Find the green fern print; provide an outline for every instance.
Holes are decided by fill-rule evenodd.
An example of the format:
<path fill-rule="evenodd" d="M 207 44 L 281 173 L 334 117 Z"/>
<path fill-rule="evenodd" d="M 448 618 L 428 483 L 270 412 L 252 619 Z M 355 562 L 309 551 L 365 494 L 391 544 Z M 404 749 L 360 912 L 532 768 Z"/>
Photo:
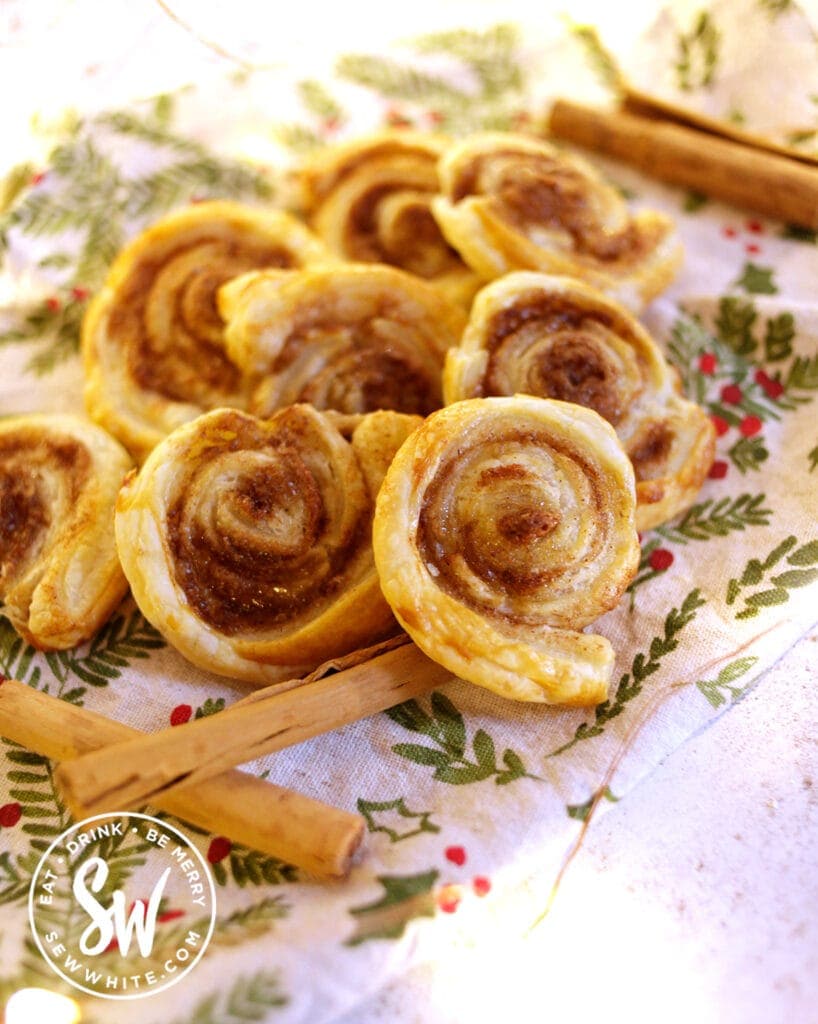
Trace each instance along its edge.
<path fill-rule="evenodd" d="M 416 764 L 432 767 L 434 780 L 454 785 L 472 784 L 492 777 L 497 785 L 506 785 L 522 778 L 538 778 L 527 771 L 519 754 L 508 748 L 502 753 L 501 767 L 497 762 L 496 746 L 490 735 L 483 729 L 477 729 L 471 740 L 471 754 L 467 753 L 468 740 L 464 718 L 449 698 L 436 690 L 432 695 L 430 703 L 431 714 L 427 713 L 416 700 L 409 700 L 387 711 L 387 716 L 405 729 L 425 736 L 433 745 L 414 743 L 401 743 L 392 747 L 393 752 Z"/>
<path fill-rule="evenodd" d="M 748 561 L 740 577 L 733 578 L 728 582 L 726 600 L 727 605 L 733 605 L 744 590 L 761 587 L 744 597 L 744 606 L 736 615 L 737 620 L 755 617 L 762 609 L 783 604 L 789 600 L 791 590 L 806 586 L 818 580 L 818 539 L 800 544 L 796 536 L 790 535 L 778 545 L 762 560 L 753 558 Z M 771 570 L 782 568 L 782 563 L 790 567 L 772 574 Z"/>
<path fill-rule="evenodd" d="M 410 124 L 421 118 L 423 127 L 436 127 L 445 132 L 458 135 L 482 129 L 506 130 L 518 127 L 527 83 L 519 53 L 519 29 L 514 25 L 500 24 L 481 31 L 463 29 L 427 34 L 412 40 L 409 45 L 421 59 L 405 62 L 377 55 L 347 54 L 338 59 L 335 70 L 338 77 L 371 90 L 384 99 L 401 104 L 401 110 L 391 110 L 392 123 Z M 468 84 L 463 83 L 460 78 L 422 67 L 422 59 L 439 55 L 455 58 L 467 74 Z"/>
<path fill-rule="evenodd" d="M 611 698 L 597 706 L 593 722 L 583 722 L 578 726 L 572 739 L 552 752 L 549 756 L 557 756 L 569 750 L 579 743 L 603 734 L 607 724 L 624 711 L 627 704 L 640 695 L 648 678 L 661 668 L 662 659 L 677 648 L 683 631 L 693 622 L 699 610 L 705 603 L 698 589 L 694 589 L 685 598 L 679 607 L 672 608 L 665 619 L 663 635 L 653 638 L 646 653 L 638 651 L 633 660 L 631 670 L 622 675 Z"/>
<path fill-rule="evenodd" d="M 40 265 L 54 270 L 60 280 L 53 295 L 23 312 L 20 322 L 0 332 L 0 344 L 15 342 L 37 343 L 27 368 L 40 376 L 77 352 L 80 327 L 87 299 L 100 286 L 111 261 L 132 233 L 171 209 L 193 199 L 230 198 L 252 201 L 272 199 L 273 186 L 264 174 L 240 162 L 219 157 L 197 142 L 173 132 L 174 100 L 162 95 L 142 115 L 129 111 L 116 111 L 72 121 L 66 138 L 51 152 L 45 171 L 21 184 L 29 165 L 14 169 L 6 180 L 3 194 L 13 197 L 0 217 L 0 257 L 13 246 L 17 233 L 29 239 L 47 237 L 53 241 L 53 251 Z M 149 147 L 159 167 L 142 176 L 133 177 L 128 169 L 144 163 L 144 147 Z M 80 241 L 63 250 L 60 243 L 70 235 Z"/>

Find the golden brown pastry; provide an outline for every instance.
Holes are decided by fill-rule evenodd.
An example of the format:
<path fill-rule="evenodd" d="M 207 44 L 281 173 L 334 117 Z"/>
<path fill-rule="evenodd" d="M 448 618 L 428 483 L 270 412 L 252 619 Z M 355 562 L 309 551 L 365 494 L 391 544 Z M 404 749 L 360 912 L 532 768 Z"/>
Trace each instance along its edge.
<path fill-rule="evenodd" d="M 615 605 L 635 573 L 639 559 L 639 545 L 634 525 L 634 472 L 611 427 L 593 411 L 559 401 L 519 396 L 464 400 L 433 414 L 398 450 L 378 496 L 373 533 L 375 559 L 384 594 L 404 628 L 426 654 L 463 678 L 514 699 L 576 705 L 595 704 L 606 697 L 614 654 L 607 638 L 577 632 Z"/>
<path fill-rule="evenodd" d="M 492 283 L 479 292 L 460 346 L 449 352 L 444 373 L 444 396 L 447 403 L 467 398 L 523 393 L 566 401 L 592 408 L 612 424 L 634 466 L 637 484 L 636 528 L 643 530 L 656 526 L 692 504 L 713 463 L 716 433 L 707 412 L 679 394 L 678 379 L 655 342 L 630 312 L 594 288 L 573 279 L 519 271 Z"/>
<path fill-rule="evenodd" d="M 259 417 L 295 402 L 309 402 L 318 408 L 356 414 L 383 408 L 423 415 L 442 405 L 441 376 L 446 350 L 458 342 L 466 320 L 465 314 L 428 284 L 403 271 L 381 265 L 345 264 L 330 268 L 313 268 L 290 273 L 263 272 L 240 278 L 220 289 L 218 306 L 228 324 L 225 337 L 228 355 L 255 382 L 248 409 Z"/>
<path fill-rule="evenodd" d="M 0 419 L 0 600 L 11 623 L 26 641 L 43 650 L 68 649 L 91 637 L 109 616 L 126 592 L 127 584 L 119 564 L 114 539 L 114 508 L 117 492 L 133 462 L 121 446 L 98 427 L 72 415 L 34 414 Z"/>
<path fill-rule="evenodd" d="M 378 133 L 336 146 L 321 149 L 299 169 L 297 180 L 300 193 L 298 200 L 310 223 L 335 254 L 350 261 L 384 263 L 406 270 L 439 286 L 451 300 L 467 306 L 481 282 L 444 238 L 430 210 L 430 201 L 438 192 L 437 163 L 449 142 L 438 136 L 403 131 Z"/>
<path fill-rule="evenodd" d="M 159 444 L 121 492 L 115 520 L 118 550 L 134 596 L 143 613 L 190 662 L 213 672 L 260 685 L 301 675 L 327 659 L 381 639 L 397 627 L 376 580 L 371 544 L 371 524 L 376 490 L 392 453 L 419 420 L 386 411 L 360 419 L 347 440 L 326 415 L 305 404 L 284 409 L 264 421 L 237 410 L 214 410 L 177 429 Z"/>
<path fill-rule="evenodd" d="M 216 309 L 215 292 L 225 281 L 257 267 L 296 267 L 332 259 L 322 243 L 293 217 L 280 211 L 260 210 L 225 200 L 197 204 L 166 217 L 135 238 L 115 259 L 103 288 L 90 305 L 83 324 L 82 341 L 86 377 L 85 402 L 89 415 L 113 434 L 141 461 L 162 436 L 206 409 L 222 406 L 244 407 L 247 398 L 240 370 L 226 356 L 222 342 L 223 324 Z"/>
<path fill-rule="evenodd" d="M 472 136 L 446 150 L 439 164 L 441 196 L 432 201 L 432 210 L 447 239 L 486 281 L 511 271 L 527 269 L 567 275 L 587 280 L 637 311 L 672 282 L 683 255 L 671 220 L 659 212 L 641 211 L 632 216 L 618 193 L 584 160 L 561 151 L 545 141 L 511 133 L 485 133 Z"/>

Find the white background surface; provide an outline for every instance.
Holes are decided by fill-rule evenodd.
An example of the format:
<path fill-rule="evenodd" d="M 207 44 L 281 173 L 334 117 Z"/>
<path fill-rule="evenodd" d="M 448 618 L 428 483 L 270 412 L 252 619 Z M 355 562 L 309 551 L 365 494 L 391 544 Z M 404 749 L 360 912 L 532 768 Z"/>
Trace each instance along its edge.
<path fill-rule="evenodd" d="M 484 1021 L 611 1021 L 714 1024 L 813 1024 L 818 1015 L 818 630 L 792 650 L 743 702 L 679 750 L 650 778 L 592 824 L 583 847 L 566 874 L 550 916 L 522 943 L 485 959 L 473 954 L 423 968 L 344 1019 L 342 1024 L 480 1024 Z M 55 111 L 69 104 L 103 105 L 182 84 L 197 65 L 215 67 L 221 62 L 152 3 L 27 0 L 0 0 L 0 73 L 4 129 L 0 171 L 26 154 L 32 110 Z M 401 5 L 346 3 L 331 16 L 321 4 L 269 5 L 266 20 L 255 3 L 212 4 L 178 0 L 173 9 L 205 36 L 251 61 L 275 62 L 288 52 L 319 63 L 344 44 L 366 49 L 388 28 L 389 36 L 429 29 L 448 23 L 481 24 L 531 11 L 531 4 L 485 2 Z M 540 7 L 543 18 L 553 15 L 548 4 Z M 318 10 L 324 32 L 315 35 Z M 571 12 L 579 21 L 587 4 Z"/>

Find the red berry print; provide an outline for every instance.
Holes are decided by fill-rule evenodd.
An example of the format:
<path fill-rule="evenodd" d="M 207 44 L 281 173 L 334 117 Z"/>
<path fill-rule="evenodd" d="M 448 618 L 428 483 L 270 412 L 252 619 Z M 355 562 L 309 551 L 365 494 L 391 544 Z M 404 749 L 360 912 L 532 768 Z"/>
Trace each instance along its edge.
<path fill-rule="evenodd" d="M 80 286 L 76 286 L 71 289 L 72 298 L 79 302 L 83 302 L 88 298 L 90 293 L 87 288 Z"/>
<path fill-rule="evenodd" d="M 446 885 L 437 893 L 437 904 L 440 910 L 446 913 L 454 913 L 457 909 L 461 900 L 461 895 L 460 888 L 455 885 Z"/>
<path fill-rule="evenodd" d="M 674 556 L 672 552 L 663 548 L 657 548 L 649 555 L 649 564 L 652 569 L 659 572 L 667 570 L 673 564 Z"/>
<path fill-rule="evenodd" d="M 54 312 L 59 312 L 61 308 L 61 303 L 58 297 L 53 296 L 46 299 L 45 304 L 49 311 Z"/>
<path fill-rule="evenodd" d="M 0 809 L 0 827 L 9 828 L 14 827 L 19 821 L 22 815 L 21 805 L 17 802 L 4 804 Z"/>
<path fill-rule="evenodd" d="M 736 236 L 737 232 L 735 228 L 729 225 L 722 228 L 722 234 L 727 238 L 733 238 Z"/>
<path fill-rule="evenodd" d="M 743 418 L 739 426 L 740 433 L 747 438 L 754 436 L 760 432 L 763 425 L 761 420 L 757 416 L 749 415 Z"/>
<path fill-rule="evenodd" d="M 31 178 L 31 185 L 35 186 L 39 184 L 43 181 L 46 176 L 46 171 L 40 171 L 33 174 Z"/>
<path fill-rule="evenodd" d="M 745 226 L 747 231 L 758 234 L 762 233 L 764 229 L 762 223 L 757 220 L 753 219 L 747 221 Z"/>
<path fill-rule="evenodd" d="M 185 911 L 181 909 L 174 910 L 169 910 L 159 915 L 157 918 L 157 923 L 163 923 L 177 919 L 185 916 Z"/>
<path fill-rule="evenodd" d="M 439 110 L 429 110 L 426 114 L 429 124 L 436 127 L 443 123 L 445 119 L 444 115 Z"/>
<path fill-rule="evenodd" d="M 213 839 L 209 846 L 207 854 L 207 859 L 209 863 L 214 864 L 219 862 L 230 854 L 232 847 L 232 843 L 225 837 L 218 836 Z"/>
<path fill-rule="evenodd" d="M 483 897 L 487 895 L 491 888 L 491 882 L 486 876 L 477 876 L 473 879 L 472 886 L 473 890 L 478 897 Z"/>
<path fill-rule="evenodd" d="M 187 704 L 180 704 L 173 709 L 170 716 L 170 722 L 171 726 L 176 726 L 184 724 L 190 720 L 192 713 L 192 707 Z"/>
<path fill-rule="evenodd" d="M 717 436 L 723 436 L 729 429 L 729 423 L 721 417 L 717 415 L 712 415 L 711 420 L 715 429 Z"/>
<path fill-rule="evenodd" d="M 392 127 L 397 128 L 410 127 L 411 121 L 399 108 L 391 107 L 386 110 L 385 118 L 386 122 Z"/>
<path fill-rule="evenodd" d="M 445 851 L 445 856 L 447 860 L 459 866 L 465 864 L 467 857 L 464 847 L 460 846 L 448 846 Z"/>
<path fill-rule="evenodd" d="M 750 255 L 756 255 L 761 252 L 761 248 L 758 244 L 754 243 L 748 243 L 745 247 L 746 253 Z"/>
<path fill-rule="evenodd" d="M 722 401 L 728 404 L 738 404 L 742 401 L 743 395 L 741 388 L 737 385 L 733 384 L 729 384 L 722 387 L 720 394 Z"/>
<path fill-rule="evenodd" d="M 759 384 L 770 399 L 777 399 L 784 393 L 784 385 L 778 380 L 769 377 L 764 370 L 760 369 L 755 372 L 754 377 L 755 382 Z"/>
<path fill-rule="evenodd" d="M 721 460 L 715 460 L 708 474 L 709 478 L 717 480 L 725 478 L 728 471 L 728 462 Z"/>
<path fill-rule="evenodd" d="M 707 375 L 712 375 L 715 371 L 717 367 L 717 361 L 716 357 L 713 353 L 705 352 L 700 355 L 698 365 L 701 373 Z"/>

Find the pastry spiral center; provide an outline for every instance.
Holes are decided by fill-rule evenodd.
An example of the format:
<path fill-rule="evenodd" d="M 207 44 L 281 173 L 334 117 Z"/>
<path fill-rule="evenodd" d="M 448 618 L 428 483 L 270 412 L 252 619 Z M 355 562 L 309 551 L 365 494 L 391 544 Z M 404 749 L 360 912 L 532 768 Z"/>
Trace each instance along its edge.
<path fill-rule="evenodd" d="M 603 514 L 606 504 L 598 474 L 579 451 L 540 432 L 509 427 L 457 449 L 443 463 L 425 493 L 418 520 L 417 543 L 423 561 L 440 586 L 475 610 L 534 625 L 548 621 L 548 607 L 580 582 L 607 540 L 608 518 Z"/>
<path fill-rule="evenodd" d="M 326 603 L 343 584 L 344 574 L 365 545 L 371 511 L 365 487 L 346 443 L 329 444 L 309 421 L 302 422 L 296 410 L 284 419 L 284 426 L 271 435 L 262 421 L 234 420 L 235 436 L 213 439 L 191 467 L 168 508 L 167 523 L 176 579 L 204 621 L 228 635 L 258 631 L 293 620 L 316 604 Z"/>

